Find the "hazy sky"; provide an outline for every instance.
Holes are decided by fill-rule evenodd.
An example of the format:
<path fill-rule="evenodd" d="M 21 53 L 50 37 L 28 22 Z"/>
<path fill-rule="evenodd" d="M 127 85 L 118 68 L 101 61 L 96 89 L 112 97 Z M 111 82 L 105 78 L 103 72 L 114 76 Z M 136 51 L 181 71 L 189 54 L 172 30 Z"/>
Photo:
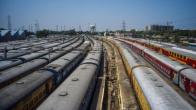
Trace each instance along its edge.
<path fill-rule="evenodd" d="M 7 28 L 7 16 L 9 15 L 11 16 L 12 28 L 18 28 L 24 25 L 28 29 L 29 24 L 35 24 L 35 21 L 38 20 L 41 29 L 46 28 L 52 29 L 56 29 L 56 25 L 62 26 L 69 30 L 72 27 L 78 28 L 80 24 L 83 30 L 86 30 L 90 24 L 96 24 L 98 30 L 106 30 L 106 28 L 113 30 L 122 29 L 122 21 L 124 20 L 126 23 L 126 28 L 129 29 L 135 28 L 140 29 L 144 28 L 146 25 L 155 24 L 166 24 L 167 21 L 171 22 L 176 28 L 191 29 L 196 29 L 196 0 L 0 0 L 0 27 Z"/>

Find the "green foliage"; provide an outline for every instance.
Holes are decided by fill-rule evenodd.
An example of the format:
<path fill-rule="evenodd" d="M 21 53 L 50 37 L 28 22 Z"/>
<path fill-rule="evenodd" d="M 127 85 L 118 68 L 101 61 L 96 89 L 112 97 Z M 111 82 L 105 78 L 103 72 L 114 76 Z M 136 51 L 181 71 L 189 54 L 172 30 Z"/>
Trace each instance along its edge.
<path fill-rule="evenodd" d="M 196 37 L 196 30 L 176 30 L 172 32 L 173 35 L 182 36 L 187 36 Z"/>
<path fill-rule="evenodd" d="M 45 30 L 37 31 L 36 36 L 39 37 L 47 37 L 47 35 L 52 34 L 59 34 L 72 35 L 76 35 L 77 34 L 75 30 L 75 29 L 70 30 L 66 31 L 52 31 L 44 29 Z"/>
<path fill-rule="evenodd" d="M 41 37 L 46 37 L 49 33 L 50 35 L 50 31 L 45 29 L 43 29 L 45 30 L 37 31 L 36 35 L 38 38 Z"/>

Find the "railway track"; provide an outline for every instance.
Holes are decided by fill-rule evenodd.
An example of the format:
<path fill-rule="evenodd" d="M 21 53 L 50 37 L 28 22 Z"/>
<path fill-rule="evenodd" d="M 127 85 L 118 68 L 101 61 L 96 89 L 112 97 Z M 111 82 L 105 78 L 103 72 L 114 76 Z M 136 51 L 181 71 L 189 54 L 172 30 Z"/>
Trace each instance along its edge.
<path fill-rule="evenodd" d="M 117 47 L 108 40 L 104 39 L 104 45 L 108 53 L 107 54 L 108 64 L 109 62 L 108 68 L 106 84 L 106 94 L 105 92 L 107 99 L 107 109 L 110 110 L 138 110 L 139 108 L 139 107 L 136 100 L 134 92 L 131 86 L 129 78 L 127 75 L 126 67 L 125 67 L 120 53 Z"/>
<path fill-rule="evenodd" d="M 193 109 L 195 102 L 189 102 L 190 97 L 186 96 L 182 98 L 179 94 L 181 94 L 182 90 L 180 91 L 174 84 L 172 89 L 169 81 L 150 64 L 141 57 L 132 51 L 126 44 L 122 44 L 115 40 L 103 38 L 98 41 L 90 37 L 82 36 L 81 39 L 77 40 L 78 38 L 64 40 L 63 43 L 53 47 L 53 51 L 50 51 L 49 54 L 42 55 L 38 57 L 25 55 L 19 56 L 22 57 L 27 58 L 26 61 L 8 68 L 0 72 L 0 110 L 17 109 L 21 109 L 30 110 L 34 109 L 43 110 L 53 109 L 58 110 L 75 110 L 79 109 L 90 110 L 145 110 L 176 110 Z M 104 53 L 102 52 L 104 47 Z"/>

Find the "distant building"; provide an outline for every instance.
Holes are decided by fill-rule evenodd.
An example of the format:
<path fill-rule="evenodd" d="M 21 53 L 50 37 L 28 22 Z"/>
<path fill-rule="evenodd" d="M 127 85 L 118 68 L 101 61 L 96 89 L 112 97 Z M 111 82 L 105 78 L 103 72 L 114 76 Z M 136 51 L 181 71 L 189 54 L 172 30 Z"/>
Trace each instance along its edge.
<path fill-rule="evenodd" d="M 149 31 L 149 26 L 146 26 L 145 29 L 145 31 Z"/>
<path fill-rule="evenodd" d="M 175 26 L 165 25 L 151 25 L 149 31 L 156 32 L 162 32 L 169 31 L 173 31 L 174 27 Z"/>

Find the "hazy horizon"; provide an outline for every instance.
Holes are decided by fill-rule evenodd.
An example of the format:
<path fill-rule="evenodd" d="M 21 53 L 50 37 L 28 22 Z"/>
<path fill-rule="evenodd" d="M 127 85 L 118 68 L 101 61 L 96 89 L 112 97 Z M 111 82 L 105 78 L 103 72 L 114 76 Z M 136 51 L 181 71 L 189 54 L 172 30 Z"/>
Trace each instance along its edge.
<path fill-rule="evenodd" d="M 102 31 L 107 29 L 112 30 L 118 30 L 122 29 L 122 22 L 125 21 L 126 23 L 126 29 L 144 29 L 146 25 L 157 24 L 166 24 L 167 20 L 169 22 L 177 28 L 184 29 L 196 29 L 196 0 L 134 0 L 0 0 L 0 14 L 1 12 L 0 21 L 0 28 L 7 28 L 7 16 L 10 15 L 11 19 L 12 29 L 21 28 L 19 27 L 25 26 L 26 29 L 28 29 L 29 25 L 34 25 L 37 19 L 39 23 L 40 29 L 50 29 L 55 30 L 57 25 L 61 30 L 61 26 L 67 30 L 73 27 L 77 29 L 81 26 L 82 30 L 88 30 L 90 24 L 96 24 L 98 31 Z"/>

